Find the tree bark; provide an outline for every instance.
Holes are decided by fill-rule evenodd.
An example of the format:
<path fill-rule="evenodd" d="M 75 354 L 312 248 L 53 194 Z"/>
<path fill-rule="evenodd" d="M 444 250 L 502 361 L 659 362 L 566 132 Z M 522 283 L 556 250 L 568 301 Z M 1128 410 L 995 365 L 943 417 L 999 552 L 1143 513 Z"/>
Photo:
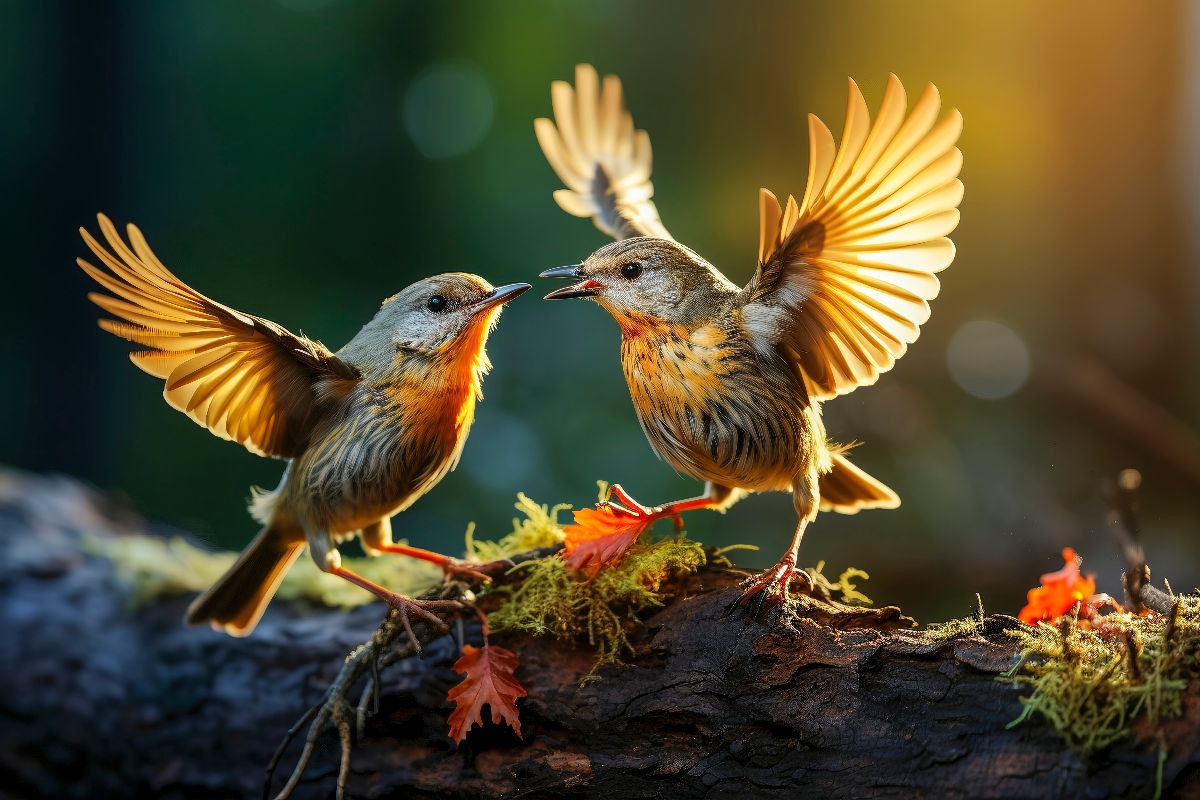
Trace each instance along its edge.
<path fill-rule="evenodd" d="M 633 634 L 637 655 L 580 689 L 577 682 L 593 663 L 593 651 L 544 639 L 493 636 L 522 659 L 517 675 L 529 693 L 520 703 L 523 737 L 496 725 L 474 731 L 460 747 L 447 737 L 445 692 L 459 680 L 451 669 L 458 645 L 448 636 L 427 645 L 425 657 L 401 660 L 381 673 L 380 708 L 352 750 L 347 794 L 353 797 L 728 797 L 863 796 L 1005 798 L 1152 796 L 1155 786 L 1157 750 L 1132 738 L 1087 761 L 1065 748 L 1055 732 L 1036 720 L 1008 729 L 1021 710 L 1017 690 L 995 678 L 1014 664 L 1013 618 L 990 616 L 973 632 L 941 640 L 903 627 L 898 612 L 834 614 L 814 605 L 760 622 L 728 609 L 743 573 L 711 566 L 689 579 L 686 594 L 650 618 Z M 115 536 L 157 532 L 71 480 L 0 472 L 0 676 L 0 787 L 11 797 L 256 797 L 262 793 L 264 769 L 289 726 L 319 700 L 353 648 L 371 638 L 383 614 L 378 603 L 348 612 L 273 605 L 255 634 L 242 640 L 181 625 L 187 597 L 167 598 L 130 613 L 125 590 L 108 562 L 81 550 L 81 531 Z M 1162 768 L 1164 796 L 1200 796 L 1200 687 L 1193 683 L 1185 698 L 1186 714 L 1164 725 L 1170 756 Z M 332 797 L 341 752 L 335 732 L 326 731 L 294 798 Z M 295 743 L 284 756 L 272 792 L 277 791 L 300 749 Z M 477 623 L 466 627 L 467 641 L 479 644 Z"/>

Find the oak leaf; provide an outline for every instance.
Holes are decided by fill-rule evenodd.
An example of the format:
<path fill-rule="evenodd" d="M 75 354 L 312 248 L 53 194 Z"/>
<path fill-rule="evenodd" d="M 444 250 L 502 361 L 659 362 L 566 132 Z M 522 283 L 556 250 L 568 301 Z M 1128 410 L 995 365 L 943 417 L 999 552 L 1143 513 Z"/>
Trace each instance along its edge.
<path fill-rule="evenodd" d="M 485 643 L 481 649 L 464 644 L 462 656 L 455 663 L 453 669 L 465 677 L 449 691 L 447 699 L 455 703 L 457 707 L 449 714 L 450 736 L 457 742 L 461 743 L 470 729 L 476 725 L 483 726 L 482 711 L 484 705 L 490 706 L 490 716 L 493 723 L 507 723 L 520 737 L 521 731 L 515 700 L 528 694 L 513 675 L 519 662 L 518 657 L 507 649 Z"/>

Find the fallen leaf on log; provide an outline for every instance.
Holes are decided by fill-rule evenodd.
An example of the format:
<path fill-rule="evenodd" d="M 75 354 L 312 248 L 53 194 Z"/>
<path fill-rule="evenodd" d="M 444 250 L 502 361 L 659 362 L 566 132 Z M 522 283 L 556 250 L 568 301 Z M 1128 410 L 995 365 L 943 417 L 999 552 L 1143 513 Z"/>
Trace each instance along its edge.
<path fill-rule="evenodd" d="M 520 737 L 521 728 L 515 703 L 517 699 L 526 695 L 526 691 L 515 678 L 514 672 L 519 662 L 517 656 L 509 650 L 485 643 L 482 648 L 464 644 L 463 654 L 454 665 L 454 671 L 464 675 L 463 681 L 449 691 L 447 699 L 457 704 L 449 716 L 450 736 L 461 743 L 473 726 L 483 726 L 482 711 L 484 705 L 489 706 L 492 723 L 507 723 Z"/>

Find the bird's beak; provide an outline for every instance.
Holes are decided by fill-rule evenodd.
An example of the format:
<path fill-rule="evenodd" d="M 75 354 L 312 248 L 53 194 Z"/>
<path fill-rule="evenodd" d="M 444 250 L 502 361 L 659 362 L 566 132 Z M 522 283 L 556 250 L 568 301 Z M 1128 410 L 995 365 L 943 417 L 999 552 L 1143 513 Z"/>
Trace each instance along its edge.
<path fill-rule="evenodd" d="M 486 310 L 507 303 L 532 288 L 531 284 L 525 283 L 514 283 L 494 288 L 490 293 L 475 303 L 475 312 Z"/>
<path fill-rule="evenodd" d="M 586 279 L 578 283 L 554 291 L 546 295 L 543 299 L 562 299 L 592 297 L 596 295 L 599 289 L 604 288 L 602 284 L 590 279 Z M 560 278 L 576 278 L 580 277 L 581 264 L 556 267 L 541 272 L 539 277 Z"/>

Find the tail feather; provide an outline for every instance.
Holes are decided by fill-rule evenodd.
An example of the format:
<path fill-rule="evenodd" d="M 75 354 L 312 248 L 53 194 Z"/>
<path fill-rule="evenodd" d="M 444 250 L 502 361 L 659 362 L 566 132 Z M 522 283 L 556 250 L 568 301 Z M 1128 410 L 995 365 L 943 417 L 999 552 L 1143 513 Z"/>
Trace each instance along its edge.
<path fill-rule="evenodd" d="M 272 525 L 267 525 L 245 549 L 231 568 L 210 588 L 194 600 L 187 610 L 186 621 L 190 626 L 209 622 L 214 628 L 236 636 L 245 636 L 252 632 L 288 570 L 304 548 L 304 540 L 297 541 Z"/>
<path fill-rule="evenodd" d="M 894 508 L 899 506 L 900 500 L 894 491 L 853 464 L 843 455 L 836 453 L 833 457 L 833 469 L 820 478 L 819 488 L 822 512 L 831 510 L 846 514 L 853 514 L 862 509 L 875 508 Z"/>

